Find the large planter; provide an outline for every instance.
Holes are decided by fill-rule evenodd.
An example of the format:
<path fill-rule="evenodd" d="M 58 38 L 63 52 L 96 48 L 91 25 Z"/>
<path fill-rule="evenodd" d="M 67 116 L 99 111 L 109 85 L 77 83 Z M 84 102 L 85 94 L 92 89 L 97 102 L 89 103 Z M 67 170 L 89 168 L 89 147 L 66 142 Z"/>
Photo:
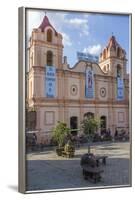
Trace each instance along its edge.
<path fill-rule="evenodd" d="M 91 154 L 85 153 L 87 154 L 83 154 L 81 158 L 81 163 L 80 161 L 81 166 L 88 165 L 91 167 L 96 167 L 97 166 L 97 162 L 95 158 L 94 154 L 90 153 Z"/>
<path fill-rule="evenodd" d="M 58 156 L 62 156 L 62 151 L 64 151 L 64 147 L 57 147 L 56 150 L 56 152 Z"/>
<path fill-rule="evenodd" d="M 65 155 L 68 157 L 74 157 L 75 151 L 75 149 L 74 145 L 73 145 L 69 143 L 67 143 L 64 148 Z"/>

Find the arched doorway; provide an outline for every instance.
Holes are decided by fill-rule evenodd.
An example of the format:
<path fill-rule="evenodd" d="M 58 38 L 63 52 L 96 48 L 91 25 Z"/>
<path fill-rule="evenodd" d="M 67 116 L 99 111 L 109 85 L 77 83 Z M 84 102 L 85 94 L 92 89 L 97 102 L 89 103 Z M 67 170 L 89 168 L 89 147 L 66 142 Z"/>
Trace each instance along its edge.
<path fill-rule="evenodd" d="M 78 127 L 78 117 L 77 116 L 74 116 L 70 117 L 70 128 L 73 129 L 77 129 Z M 73 135 L 77 135 L 77 131 L 71 131 L 72 136 Z"/>
<path fill-rule="evenodd" d="M 101 127 L 101 134 L 106 131 L 106 127 L 107 121 L 106 116 L 101 116 L 100 118 L 101 124 L 100 129 Z"/>

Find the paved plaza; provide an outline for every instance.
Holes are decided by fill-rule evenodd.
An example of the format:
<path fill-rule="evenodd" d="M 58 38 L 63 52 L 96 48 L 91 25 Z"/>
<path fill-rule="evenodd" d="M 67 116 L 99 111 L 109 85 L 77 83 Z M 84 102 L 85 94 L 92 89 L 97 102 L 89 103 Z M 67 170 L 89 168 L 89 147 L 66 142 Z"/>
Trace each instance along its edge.
<path fill-rule="evenodd" d="M 82 175 L 82 170 L 80 164 L 80 159 L 83 154 L 87 152 L 87 146 L 85 145 L 81 147 L 76 149 L 74 158 L 69 158 L 61 157 L 57 156 L 54 149 L 49 150 L 45 150 L 41 152 L 35 152 L 27 154 L 27 168 L 26 166 L 27 174 L 27 191 L 36 190 L 43 190 L 68 189 L 83 188 L 87 187 L 110 186 L 130 185 L 130 173 L 131 169 L 130 160 L 130 143 L 128 142 L 111 143 L 107 143 L 93 144 L 91 148 L 91 152 L 97 155 L 108 155 L 107 161 L 107 165 L 103 167 L 104 171 L 102 181 L 97 183 L 96 184 L 84 179 Z"/>

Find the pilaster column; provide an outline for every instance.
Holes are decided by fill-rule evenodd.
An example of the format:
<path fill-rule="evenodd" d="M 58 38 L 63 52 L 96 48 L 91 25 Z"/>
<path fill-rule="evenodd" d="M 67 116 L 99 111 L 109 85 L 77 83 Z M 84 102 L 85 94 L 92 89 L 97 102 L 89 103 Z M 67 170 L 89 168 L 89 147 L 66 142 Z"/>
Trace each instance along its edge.
<path fill-rule="evenodd" d="M 69 115 L 68 108 L 68 104 L 65 104 L 64 107 L 64 121 L 67 125 L 68 126 L 70 127 L 69 120 Z"/>
<path fill-rule="evenodd" d="M 84 74 L 81 73 L 80 76 L 80 121 L 82 121 L 84 117 L 83 114 L 84 114 L 83 101 L 85 97 L 85 78 Z"/>
<path fill-rule="evenodd" d="M 98 81 L 98 77 L 96 76 L 94 76 L 94 85 L 95 99 L 95 117 L 98 118 L 99 118 L 99 103 L 96 101 L 99 101 L 99 93 L 98 95 L 99 90 Z"/>

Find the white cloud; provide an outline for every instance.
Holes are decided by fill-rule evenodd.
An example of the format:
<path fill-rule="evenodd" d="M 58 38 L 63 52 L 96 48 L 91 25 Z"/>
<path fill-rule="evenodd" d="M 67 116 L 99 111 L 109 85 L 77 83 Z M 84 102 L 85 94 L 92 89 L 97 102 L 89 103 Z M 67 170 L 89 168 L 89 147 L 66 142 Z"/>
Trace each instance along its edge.
<path fill-rule="evenodd" d="M 55 17 L 53 13 L 49 14 L 48 12 L 48 16 L 50 20 L 52 25 L 60 32 L 62 32 L 64 28 L 64 26 L 68 26 L 68 28 L 73 30 L 73 28 L 77 30 L 84 35 L 88 35 L 89 34 L 88 19 L 73 18 L 69 19 L 67 18 L 68 14 L 66 13 L 57 13 L 56 12 Z"/>
<path fill-rule="evenodd" d="M 83 25 L 87 23 L 87 20 L 86 19 L 74 18 L 72 20 L 71 18 L 68 22 L 73 25 L 77 27 L 79 26 L 79 28 L 82 24 Z"/>
<path fill-rule="evenodd" d="M 84 18 L 88 18 L 89 16 L 89 14 L 84 14 L 83 16 Z"/>
<path fill-rule="evenodd" d="M 89 33 L 88 20 L 87 19 L 73 18 L 74 19 L 67 20 L 67 22 L 66 23 L 72 26 L 76 29 L 80 30 L 84 35 L 88 35 Z"/>
<path fill-rule="evenodd" d="M 67 19 L 68 14 L 66 13 L 55 13 L 55 16 L 54 13 L 48 13 L 48 15 L 47 15 L 51 23 L 56 29 L 59 32 L 63 35 L 64 45 L 69 46 L 73 45 L 72 44 L 70 37 L 65 33 L 63 31 L 65 26 L 68 26 L 68 28 L 73 30 L 74 29 L 78 30 L 79 34 L 83 35 L 87 35 L 88 37 L 89 33 L 88 19 L 84 19 L 76 18 Z"/>
<path fill-rule="evenodd" d="M 86 48 L 84 48 L 83 52 L 86 53 L 95 54 L 93 55 L 98 55 L 101 51 L 101 45 L 100 44 L 96 44 L 98 45 L 89 46 Z"/>
<path fill-rule="evenodd" d="M 55 26 L 54 27 L 58 32 L 62 32 L 63 30 L 63 28 L 66 22 L 66 19 L 67 13 L 48 13 L 47 15 L 51 24 L 53 25 L 51 26 Z"/>
<path fill-rule="evenodd" d="M 67 36 L 67 34 L 63 32 L 64 33 L 61 33 L 63 37 L 63 40 L 64 46 L 72 46 L 72 43 L 70 38 L 68 34 Z"/>
<path fill-rule="evenodd" d="M 33 10 L 29 10 L 27 13 L 27 27 L 28 35 L 30 36 L 33 29 L 34 28 L 38 28 L 41 23 L 44 16 L 44 13 L 42 12 L 37 11 Z"/>
<path fill-rule="evenodd" d="M 82 28 L 82 33 L 87 36 L 89 35 L 89 29 L 88 24 L 84 24 Z"/>
<path fill-rule="evenodd" d="M 73 28 L 77 30 L 84 35 L 88 35 L 89 34 L 88 19 L 73 18 L 69 19 L 67 18 L 68 14 L 66 13 L 57 13 L 56 12 L 55 17 L 53 13 L 49 14 L 51 13 L 48 13 L 48 16 L 50 20 L 52 25 L 60 32 L 62 32 L 64 27 L 64 26 L 68 26 L 68 28 L 73 30 Z"/>
<path fill-rule="evenodd" d="M 33 29 L 34 28 L 38 28 L 40 25 L 45 15 L 45 12 L 41 11 L 29 10 L 27 16 L 27 23 L 28 35 L 31 35 L 31 33 Z M 62 32 L 65 19 L 67 14 L 65 13 L 57 13 L 49 12 L 49 10 L 46 14 L 48 17 L 50 22 L 58 32 Z"/>
<path fill-rule="evenodd" d="M 79 18 L 77 17 L 73 18 L 73 17 L 69 19 L 68 16 L 69 16 L 68 13 L 62 12 L 49 12 L 49 10 L 46 14 L 48 17 L 52 25 L 58 32 L 63 33 L 64 33 L 63 35 L 64 45 L 71 46 L 72 44 L 70 37 L 65 32 L 65 27 L 66 27 L 70 30 L 68 31 L 72 31 L 76 30 L 80 36 L 81 37 L 90 35 L 89 34 L 88 17 L 87 15 L 82 15 L 83 18 Z M 36 11 L 30 10 L 32 11 L 28 11 L 28 39 L 30 36 L 33 28 L 38 28 L 42 21 L 45 14 L 43 11 Z"/>

